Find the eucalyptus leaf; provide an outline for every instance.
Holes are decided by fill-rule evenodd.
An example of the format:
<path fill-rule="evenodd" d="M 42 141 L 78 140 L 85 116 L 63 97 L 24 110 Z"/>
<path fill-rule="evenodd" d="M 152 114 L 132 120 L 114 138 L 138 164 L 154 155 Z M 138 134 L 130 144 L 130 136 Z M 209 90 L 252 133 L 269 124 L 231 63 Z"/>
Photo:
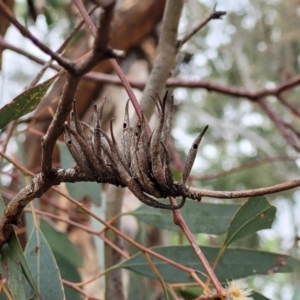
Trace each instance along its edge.
<path fill-rule="evenodd" d="M 64 300 L 65 298 L 64 291 L 59 270 L 52 252 L 50 247 L 48 243 L 40 229 L 35 226 L 29 239 L 25 249 L 25 256 L 27 260 L 29 267 L 37 285 L 43 300 Z M 36 299 L 32 294 L 32 299 Z"/>
<path fill-rule="evenodd" d="M 19 118 L 35 110 L 38 105 L 53 82 L 57 78 L 54 76 L 48 80 L 29 89 L 20 94 L 9 103 L 4 106 L 0 109 L 0 130 L 6 127 L 10 122 Z"/>
<path fill-rule="evenodd" d="M 235 204 L 220 204 L 200 203 L 191 200 L 187 200 L 185 205 L 180 210 L 182 216 L 192 233 L 205 233 L 219 235 L 224 234 L 233 216 L 240 206 Z M 128 214 L 135 216 L 140 221 L 152 226 L 162 229 L 166 229 L 178 232 L 182 230 L 173 223 L 173 213 L 168 210 L 154 208 L 146 205 L 142 205 L 138 208 Z M 161 202 L 167 202 L 162 200 Z"/>
<path fill-rule="evenodd" d="M 66 259 L 65 256 L 62 256 L 54 250 L 53 249 L 53 253 L 60 271 L 61 277 L 66 280 L 72 282 L 81 282 L 82 280 L 78 271 L 77 268 Z M 76 291 L 70 287 L 65 285 L 64 288 L 66 299 L 77 300 L 82 300 L 82 298 L 80 294 Z"/>
<path fill-rule="evenodd" d="M 252 197 L 247 200 L 240 208 L 236 213 L 233 218 L 227 231 L 226 238 L 224 242 L 224 247 L 226 247 L 233 242 L 248 235 L 256 232 L 260 230 L 270 228 L 274 220 L 276 212 L 276 208 L 269 203 L 263 195 L 258 197 Z"/>
<path fill-rule="evenodd" d="M 24 274 L 32 289 L 34 290 L 35 294 L 39 296 L 39 292 L 32 275 L 26 260 L 24 254 L 23 250 L 20 244 L 16 233 L 13 231 L 9 240 L 7 244 L 9 247 L 10 254 L 10 259 L 14 259 L 16 261 L 21 264 L 22 270 Z M 3 215 L 5 209 L 5 205 L 1 193 L 0 195 L 0 215 Z"/>
<path fill-rule="evenodd" d="M 64 233 L 59 231 L 47 222 L 41 219 L 40 224 L 40 228 L 53 252 L 55 252 L 64 258 L 72 265 L 75 267 L 79 267 L 82 266 L 82 259 L 78 251 L 73 243 L 69 240 L 68 236 Z"/>
<path fill-rule="evenodd" d="M 227 280 L 236 279 L 258 274 L 268 274 L 278 272 L 291 272 L 299 265 L 299 261 L 289 256 L 261 251 L 242 249 L 235 249 L 227 248 L 223 254 L 215 270 L 217 276 L 221 282 L 226 283 Z M 152 249 L 156 252 L 184 266 L 192 268 L 200 272 L 205 273 L 201 263 L 191 247 L 189 246 L 170 246 L 168 247 L 156 247 Z M 185 282 L 189 283 L 194 281 L 188 274 L 173 266 L 155 257 L 151 256 L 152 261 L 166 282 L 171 283 L 181 283 Z M 157 279 L 141 252 L 124 261 L 117 266 L 119 268 L 124 268 L 153 279 Z M 209 262 L 212 265 L 220 249 L 212 247 L 201 247 L 202 251 Z M 203 280 L 207 279 L 199 272 L 199 277 Z"/>
<path fill-rule="evenodd" d="M 20 262 L 22 267 L 22 270 L 27 280 L 31 287 L 34 291 L 36 296 L 40 297 L 38 289 L 31 272 L 30 270 L 23 251 L 18 239 L 17 234 L 13 231 L 10 239 L 8 242 L 8 244 L 10 248 L 10 255 L 14 257 L 16 261 Z"/>
<path fill-rule="evenodd" d="M 6 244 L 2 247 L 1 252 L 1 260 L 3 267 L 5 271 L 5 277 L 7 281 L 9 290 L 13 299 L 23 300 L 27 300 L 26 292 L 25 287 L 25 278 L 24 278 L 21 265 L 19 261 L 18 262 L 12 254 L 11 256 L 11 250 L 10 245 Z"/>

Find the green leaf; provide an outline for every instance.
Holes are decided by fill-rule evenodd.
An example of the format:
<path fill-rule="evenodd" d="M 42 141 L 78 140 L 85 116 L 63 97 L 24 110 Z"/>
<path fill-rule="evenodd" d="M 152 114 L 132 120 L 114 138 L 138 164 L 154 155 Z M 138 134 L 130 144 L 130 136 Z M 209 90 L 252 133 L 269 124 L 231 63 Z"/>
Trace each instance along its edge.
<path fill-rule="evenodd" d="M 47 222 L 43 220 L 40 220 L 40 228 L 53 252 L 55 252 L 64 258 L 72 265 L 75 267 L 79 267 L 82 266 L 82 260 L 76 248 L 73 243 L 69 240 L 68 236 L 64 233 L 59 231 L 52 226 Z"/>
<path fill-rule="evenodd" d="M 4 106 L 0 110 L 0 130 L 6 127 L 10 122 L 19 118 L 35 110 L 38 105 L 44 96 L 50 86 L 56 78 L 58 76 L 53 76 L 48 80 L 29 89 L 25 91 L 12 100 L 11 102 Z"/>
<path fill-rule="evenodd" d="M 144 278 L 136 273 L 132 272 L 129 272 L 130 277 L 129 278 L 128 291 L 128 295 L 127 299 L 142 300 L 149 300 L 153 299 L 153 291 L 151 286 L 145 282 Z"/>
<path fill-rule="evenodd" d="M 10 250 L 10 256 L 14 258 L 14 260 L 20 263 L 22 267 L 22 270 L 27 280 L 31 286 L 31 288 L 35 291 L 36 295 L 39 295 L 39 292 L 33 278 L 23 252 L 22 248 L 20 244 L 17 236 L 15 232 L 13 231 L 9 240 L 7 244 L 9 246 Z M 1 193 L 0 195 L 0 215 L 3 215 L 5 209 L 5 205 Z"/>
<path fill-rule="evenodd" d="M 37 285 L 43 300 L 61 300 L 65 299 L 63 287 L 60 274 L 54 257 L 50 247 L 48 243 L 40 229 L 35 226 L 29 239 L 25 249 L 25 256 L 27 260 L 29 267 Z"/>
<path fill-rule="evenodd" d="M 260 251 L 241 249 L 235 249 L 227 248 L 224 252 L 215 270 L 217 276 L 221 282 L 226 283 L 226 280 L 236 279 L 258 274 L 268 274 L 276 272 L 291 272 L 300 264 L 297 260 L 289 256 Z M 200 261 L 190 246 L 171 246 L 169 247 L 156 247 L 152 249 L 156 252 L 178 263 L 204 273 L 206 273 Z M 174 283 L 195 282 L 188 274 L 173 266 L 155 257 L 151 256 L 153 262 L 166 282 L 170 283 Z M 156 279 L 156 277 L 142 254 L 139 253 L 115 267 L 121 268 L 125 268 L 146 277 Z M 220 249 L 212 247 L 201 247 L 202 251 L 209 262 L 212 265 Z M 203 280 L 206 278 L 199 273 L 199 277 Z"/>
<path fill-rule="evenodd" d="M 55 257 L 57 264 L 59 268 L 60 272 L 62 278 L 71 282 L 80 282 L 82 281 L 80 275 L 77 270 L 77 268 L 73 265 L 64 257 L 63 257 L 58 253 L 54 250 L 53 253 Z M 78 300 L 82 300 L 82 298 L 80 294 L 69 286 L 64 286 L 65 294 L 66 299 Z"/>
<path fill-rule="evenodd" d="M 95 205 L 100 206 L 102 201 L 100 184 L 93 182 L 79 182 L 77 183 L 66 183 L 67 188 L 71 196 L 75 199 L 79 200 L 86 196 L 88 196 Z M 67 148 L 65 144 L 61 142 L 57 142 L 60 150 L 60 155 L 61 167 L 67 169 L 67 168 L 71 168 L 73 165 L 73 159 Z"/>
<path fill-rule="evenodd" d="M 276 212 L 276 208 L 269 203 L 263 195 L 258 197 L 252 197 L 247 200 L 240 208 L 236 213 L 228 229 L 224 245 L 226 247 L 233 242 L 248 235 L 256 232 L 260 230 L 270 228 L 274 220 Z"/>
<path fill-rule="evenodd" d="M 13 299 L 24 300 L 29 299 L 26 297 L 25 282 L 25 278 L 24 278 L 21 265 L 19 261 L 18 262 L 12 254 L 11 256 L 11 250 L 10 245 L 6 244 L 2 247 L 1 252 L 1 261 L 4 269 L 5 279 L 6 277 L 8 283 L 8 287 Z"/>
<path fill-rule="evenodd" d="M 205 233 L 219 235 L 224 234 L 234 214 L 241 205 L 236 205 L 200 203 L 191 200 L 187 200 L 186 204 L 180 211 L 183 217 L 192 233 Z M 146 205 L 142 205 L 137 209 L 129 213 L 134 216 L 140 221 L 152 226 L 173 231 L 181 231 L 180 228 L 173 223 L 173 215 L 171 211 L 167 210 L 154 208 Z"/>
<path fill-rule="evenodd" d="M 31 287 L 35 292 L 36 295 L 40 295 L 37 287 L 30 270 L 27 262 L 25 258 L 24 253 L 20 244 L 17 236 L 15 232 L 13 231 L 10 239 L 8 242 L 8 244 L 11 250 L 11 254 L 15 259 L 21 263 L 22 269 L 25 276 Z"/>
<path fill-rule="evenodd" d="M 255 292 L 253 292 L 251 296 L 254 300 L 272 300 L 268 298 L 259 293 Z"/>

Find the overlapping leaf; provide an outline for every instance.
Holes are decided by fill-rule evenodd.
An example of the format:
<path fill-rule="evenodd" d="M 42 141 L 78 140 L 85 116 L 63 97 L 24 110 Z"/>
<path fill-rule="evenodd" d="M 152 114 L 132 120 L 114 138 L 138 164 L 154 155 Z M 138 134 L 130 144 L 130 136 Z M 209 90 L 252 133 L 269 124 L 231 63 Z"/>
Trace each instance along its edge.
<path fill-rule="evenodd" d="M 278 272 L 292 272 L 299 265 L 299 261 L 289 256 L 261 251 L 241 249 L 231 249 L 227 248 L 223 254 L 215 270 L 217 276 L 220 281 L 225 283 L 228 280 L 240 278 L 258 274 L 268 274 Z M 171 246 L 169 247 L 157 247 L 153 248 L 154 251 L 172 260 L 201 272 L 205 272 L 198 258 L 190 246 Z M 172 283 L 195 282 L 188 274 L 173 266 L 157 258 L 150 256 L 153 262 L 166 282 Z M 118 265 L 118 268 L 125 268 L 149 278 L 156 278 L 147 262 L 142 254 L 138 253 L 127 260 Z M 212 264 L 221 248 L 207 247 L 201 247 L 202 250 L 209 263 Z M 203 280 L 206 279 L 201 275 L 199 275 Z"/>
<path fill-rule="evenodd" d="M 65 299 L 64 290 L 62 284 L 60 273 L 58 268 L 54 257 L 50 247 L 48 243 L 40 229 L 36 227 L 34 227 L 25 249 L 25 256 L 27 260 L 29 267 L 37 285 L 40 292 L 43 300 L 61 300 Z"/>
<path fill-rule="evenodd" d="M 9 290 L 13 299 L 26 300 L 27 300 L 25 288 L 25 281 L 22 270 L 21 264 L 17 261 L 13 255 L 11 255 L 11 250 L 8 244 L 6 244 L 2 247 L 1 252 L 1 261 L 3 266 L 6 271 L 5 277 L 7 278 L 7 279 Z"/>
<path fill-rule="evenodd" d="M 205 233 L 219 235 L 224 234 L 233 216 L 240 206 L 235 204 L 221 204 L 199 203 L 188 199 L 184 207 L 180 209 L 181 214 L 192 233 Z M 172 211 L 159 209 L 143 205 L 137 209 L 129 213 L 135 216 L 140 221 L 152 226 L 173 231 L 180 231 L 180 228 L 173 223 Z"/>
<path fill-rule="evenodd" d="M 34 291 L 36 295 L 40 295 L 39 294 L 38 290 L 32 275 L 26 260 L 21 246 L 19 242 L 18 238 L 15 232 L 13 231 L 9 240 L 7 244 L 1 251 L 1 258 L 3 263 L 8 265 L 9 279 L 8 281 L 12 288 L 18 288 L 15 285 L 15 281 L 20 281 L 20 288 L 21 290 L 17 289 L 14 293 L 22 292 L 23 288 L 22 286 L 24 281 L 23 274 L 24 274 L 33 291 Z M 4 213 L 5 205 L 2 197 L 0 193 L 0 213 L 1 217 Z"/>

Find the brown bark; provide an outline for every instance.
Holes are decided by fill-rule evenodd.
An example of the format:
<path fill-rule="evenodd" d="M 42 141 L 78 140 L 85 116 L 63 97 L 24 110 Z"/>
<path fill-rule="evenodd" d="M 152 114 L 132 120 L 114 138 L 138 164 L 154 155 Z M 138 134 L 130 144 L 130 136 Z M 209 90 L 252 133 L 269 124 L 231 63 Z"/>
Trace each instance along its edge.
<path fill-rule="evenodd" d="M 162 16 L 165 2 L 161 0 L 147 0 L 142 1 L 136 0 L 126 1 L 126 7 L 120 7 L 116 14 L 114 28 L 111 43 L 112 47 L 126 51 L 140 43 L 153 29 Z M 77 101 L 77 107 L 79 115 L 82 116 L 90 105 L 90 100 L 96 98 L 103 86 L 98 83 L 87 79 L 83 79 L 78 86 L 76 97 Z M 36 168 L 40 163 L 41 156 L 40 137 L 28 132 L 25 144 L 25 152 L 27 155 L 27 167 L 31 169 Z M 37 113 L 46 107 L 50 105 L 55 108 L 57 101 L 60 96 L 62 87 L 66 78 L 60 77 L 54 85 L 50 93 L 43 100 Z M 66 54 L 67 57 L 74 59 L 79 57 L 88 51 L 88 36 L 82 38 L 76 46 L 71 48 L 67 49 Z M 42 118 L 39 119 L 34 126 L 39 131 L 45 132 L 51 121 L 48 113 L 44 113 Z M 106 73 L 111 72 L 112 68 L 109 61 L 105 61 L 97 66 L 94 71 Z"/>
<path fill-rule="evenodd" d="M 3 36 L 4 36 L 9 26 L 9 21 L 3 16 L 2 15 L 0 11 L 0 35 Z M 14 4 L 14 0 L 3 0 L 3 2 L 7 5 L 9 9 L 13 10 Z M 1 46 L 0 47 L 0 71 L 2 68 L 2 54 L 3 50 Z"/>

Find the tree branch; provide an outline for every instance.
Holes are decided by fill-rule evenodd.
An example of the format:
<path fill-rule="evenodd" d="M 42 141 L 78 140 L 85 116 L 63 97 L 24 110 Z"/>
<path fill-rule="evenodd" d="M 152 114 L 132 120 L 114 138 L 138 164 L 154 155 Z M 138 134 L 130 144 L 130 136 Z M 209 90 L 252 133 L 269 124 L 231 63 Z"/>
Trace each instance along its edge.
<path fill-rule="evenodd" d="M 210 20 L 215 19 L 222 19 L 222 16 L 226 15 L 226 12 L 224 11 L 216 11 L 214 6 L 214 8 L 213 10 L 210 14 L 206 19 L 198 24 L 193 28 L 192 28 L 190 32 L 187 33 L 184 37 L 179 40 L 177 44 L 178 48 L 181 48 L 183 44 L 187 42 L 190 39 L 207 24 L 208 24 Z"/>

